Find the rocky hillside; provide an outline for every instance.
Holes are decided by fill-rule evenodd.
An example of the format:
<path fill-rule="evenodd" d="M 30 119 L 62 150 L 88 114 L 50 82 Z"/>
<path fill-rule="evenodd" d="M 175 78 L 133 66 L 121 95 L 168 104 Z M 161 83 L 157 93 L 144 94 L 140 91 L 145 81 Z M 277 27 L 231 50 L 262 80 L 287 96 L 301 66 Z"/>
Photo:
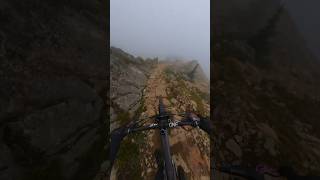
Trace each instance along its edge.
<path fill-rule="evenodd" d="M 106 123 L 107 65 L 105 54 L 106 34 L 105 28 L 106 20 L 106 4 L 99 0 L 89 1 L 79 0 L 81 1 L 50 0 L 46 1 L 34 0 L 19 1 L 15 0 L 2 0 L 0 4 L 0 120 L 0 179 L 22 180 L 27 179 L 92 179 L 98 172 L 102 163 L 107 157 L 107 151 L 104 149 L 108 123 Z"/>
<path fill-rule="evenodd" d="M 320 108 L 320 87 L 319 60 L 314 57 L 306 47 L 305 42 L 296 28 L 293 21 L 285 8 L 279 7 L 279 0 L 271 9 L 274 13 L 266 13 L 269 17 L 262 26 L 248 36 L 243 36 L 242 32 L 248 32 L 244 29 L 238 35 L 236 30 L 229 36 L 220 36 L 212 48 L 214 56 L 211 90 L 213 110 L 213 120 L 217 133 L 213 138 L 212 144 L 217 144 L 210 149 L 218 149 L 219 154 L 212 152 L 212 156 L 216 158 L 214 163 L 225 163 L 238 164 L 244 166 L 254 167 L 258 164 L 266 164 L 272 167 L 290 166 L 298 173 L 302 175 L 311 174 L 320 174 L 320 135 L 317 130 L 320 126 L 319 120 L 320 116 L 318 109 Z M 256 10 L 242 4 L 247 13 L 256 13 Z M 236 19 L 236 15 L 225 9 L 224 13 Z M 231 25 L 226 25 L 226 31 L 231 30 Z M 255 18 L 246 20 L 255 23 Z M 235 26 L 243 26 L 237 22 Z M 221 29 L 216 29 L 222 34 Z M 261 4 L 267 2 L 261 0 Z M 232 4 L 230 0 L 229 9 Z"/>
<path fill-rule="evenodd" d="M 144 60 L 141 58 L 136 58 L 116 48 L 112 48 L 111 59 L 112 70 L 111 75 L 112 79 L 111 83 L 112 111 L 114 115 L 112 122 L 111 129 L 125 123 L 156 114 L 158 102 L 156 98 L 160 95 L 164 97 L 164 103 L 172 113 L 184 112 L 188 105 L 203 115 L 209 115 L 209 94 L 208 81 L 195 61 L 191 62 L 178 61 L 174 62 L 151 60 Z M 130 135 L 125 138 L 121 145 L 117 159 L 111 173 L 111 179 L 125 179 L 130 176 L 133 179 L 154 179 L 157 168 L 154 152 L 160 148 L 159 134 L 158 130 Z M 179 128 L 174 130 L 170 131 L 170 143 L 173 157 L 177 165 L 181 165 L 190 179 L 209 179 L 209 138 L 205 133 L 198 129 L 185 129 Z M 151 119 L 146 121 L 146 125 L 154 122 Z M 201 80 L 201 87 L 194 80 Z M 208 88 L 203 88 L 204 84 Z"/>
<path fill-rule="evenodd" d="M 111 117 L 110 121 L 111 125 L 110 130 L 112 130 L 117 127 L 123 124 L 126 119 L 132 118 L 140 115 L 138 111 L 142 104 L 142 99 L 144 91 L 146 87 L 147 80 L 157 62 L 157 59 L 147 59 L 145 60 L 140 57 L 135 57 L 125 52 L 118 48 L 111 47 L 110 54 L 110 94 L 111 104 L 110 109 Z"/>
<path fill-rule="evenodd" d="M 200 87 L 203 88 L 204 91 L 209 91 L 209 82 L 208 78 L 205 74 L 202 68 L 199 63 L 195 60 L 189 61 L 176 60 L 173 62 L 168 61 L 167 63 L 170 64 L 170 69 L 175 73 L 181 74 L 186 80 L 190 81 Z"/>

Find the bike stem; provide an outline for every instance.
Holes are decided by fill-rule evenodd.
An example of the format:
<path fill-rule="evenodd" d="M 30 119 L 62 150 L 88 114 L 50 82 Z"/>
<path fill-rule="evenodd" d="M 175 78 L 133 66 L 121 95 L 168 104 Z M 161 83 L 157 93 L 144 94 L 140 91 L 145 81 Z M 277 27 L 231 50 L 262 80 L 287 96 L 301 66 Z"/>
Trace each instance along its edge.
<path fill-rule="evenodd" d="M 161 139 L 163 152 L 164 156 L 166 172 L 167 174 L 168 180 L 176 180 L 176 177 L 174 173 L 174 168 L 172 163 L 172 159 L 170 150 L 170 146 L 169 142 L 168 133 L 167 129 L 161 129 L 160 131 L 160 135 Z"/>
<path fill-rule="evenodd" d="M 163 124 L 168 123 L 165 121 L 168 121 L 168 117 L 166 117 L 166 112 L 165 107 L 162 100 L 162 97 L 159 97 L 159 117 L 158 119 L 160 127 L 160 134 L 162 145 L 163 152 L 165 163 L 165 167 L 168 180 L 176 180 L 176 177 L 174 169 L 172 162 L 172 158 L 171 156 L 169 140 L 168 136 L 168 132 L 167 127 L 163 126 Z"/>

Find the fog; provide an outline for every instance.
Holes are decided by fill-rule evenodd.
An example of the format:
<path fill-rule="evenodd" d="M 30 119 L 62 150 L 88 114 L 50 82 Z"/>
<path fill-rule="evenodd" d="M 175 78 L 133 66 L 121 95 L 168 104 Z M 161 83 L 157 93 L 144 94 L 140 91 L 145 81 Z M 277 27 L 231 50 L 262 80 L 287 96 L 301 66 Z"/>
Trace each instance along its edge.
<path fill-rule="evenodd" d="M 126 0 L 110 0 L 110 36 L 111 46 L 118 47 L 131 54 L 137 56 L 148 57 L 171 58 L 179 58 L 189 60 L 197 60 L 200 64 L 210 79 L 210 0 Z"/>
<path fill-rule="evenodd" d="M 320 7 L 320 1 L 318 0 L 309 0 L 305 1 L 299 0 L 287 0 L 286 5 L 298 28 L 302 34 L 307 43 L 309 47 L 318 58 L 319 60 L 320 58 L 320 34 L 319 36 L 320 28 L 320 19 L 319 21 L 320 15 L 319 9 Z"/>

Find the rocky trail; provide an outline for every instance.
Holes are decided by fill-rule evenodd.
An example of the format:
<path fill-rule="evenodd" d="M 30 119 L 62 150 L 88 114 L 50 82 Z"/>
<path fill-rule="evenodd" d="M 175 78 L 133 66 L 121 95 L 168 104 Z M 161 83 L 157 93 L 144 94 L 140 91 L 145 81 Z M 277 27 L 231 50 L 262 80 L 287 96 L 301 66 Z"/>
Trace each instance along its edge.
<path fill-rule="evenodd" d="M 187 130 L 180 128 L 170 130 L 169 137 L 171 148 L 172 156 L 177 166 L 182 166 L 187 175 L 191 179 L 209 179 L 209 138 L 201 130 L 188 128 Z M 146 110 L 141 116 L 151 116 L 157 113 L 158 103 L 158 97 L 162 96 L 165 105 L 170 112 L 175 113 L 181 110 L 181 105 L 179 109 L 177 101 L 170 101 L 169 96 L 167 92 L 171 83 L 166 81 L 165 73 L 164 73 L 169 64 L 159 64 L 154 70 L 147 83 L 146 93 L 144 97 Z M 158 130 L 154 131 L 151 131 L 146 134 L 146 147 L 143 151 L 144 156 L 146 157 L 142 165 L 143 167 L 142 176 L 148 179 L 153 179 L 155 175 L 157 165 L 152 153 L 158 148 L 161 148 L 160 138 L 158 134 Z M 207 147 L 202 149 L 198 147 L 199 139 L 205 143 L 201 144 Z M 186 102 L 184 109 L 187 104 Z"/>

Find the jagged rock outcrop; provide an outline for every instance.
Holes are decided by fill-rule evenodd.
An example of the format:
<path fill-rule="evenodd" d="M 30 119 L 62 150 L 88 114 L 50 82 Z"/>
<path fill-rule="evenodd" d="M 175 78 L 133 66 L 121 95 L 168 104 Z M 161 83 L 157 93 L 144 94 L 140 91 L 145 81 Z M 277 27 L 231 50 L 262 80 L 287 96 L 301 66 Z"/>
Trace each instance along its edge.
<path fill-rule="evenodd" d="M 106 141 L 105 137 L 108 127 L 106 120 L 107 66 L 105 55 L 106 34 L 105 29 L 106 20 L 105 15 L 106 8 L 104 1 L 57 1 L 53 0 L 45 1 L 34 0 L 20 1 L 2 1 L 0 7 L 0 42 L 1 46 L 0 53 L 0 159 L 0 179 L 79 179 L 92 179 L 98 172 L 103 161 L 106 160 L 107 152 L 104 148 Z"/>
<path fill-rule="evenodd" d="M 209 82 L 208 77 L 207 78 L 202 68 L 199 64 L 198 61 L 194 60 L 192 61 L 191 61 L 184 63 L 183 64 L 180 71 L 184 73 L 190 80 L 196 83 L 196 82 L 200 82 L 207 83 Z"/>
<path fill-rule="evenodd" d="M 142 58 L 137 58 L 125 52 L 118 48 L 111 47 L 110 62 L 110 83 L 111 115 L 111 130 L 119 125 L 120 121 L 118 117 L 128 112 L 130 114 L 125 118 L 133 117 L 138 109 L 141 105 L 142 98 L 144 89 L 146 85 L 146 82 L 154 66 L 158 61 L 154 59 L 143 60 Z M 128 119 L 124 121 L 130 121 Z"/>
<path fill-rule="evenodd" d="M 164 61 L 170 65 L 170 70 L 174 72 L 175 73 L 182 75 L 183 77 L 189 81 L 190 81 L 199 88 L 207 93 L 209 93 L 209 80 L 205 73 L 204 72 L 198 61 L 194 60 L 190 61 L 179 60 L 176 60 L 172 61 Z"/>

